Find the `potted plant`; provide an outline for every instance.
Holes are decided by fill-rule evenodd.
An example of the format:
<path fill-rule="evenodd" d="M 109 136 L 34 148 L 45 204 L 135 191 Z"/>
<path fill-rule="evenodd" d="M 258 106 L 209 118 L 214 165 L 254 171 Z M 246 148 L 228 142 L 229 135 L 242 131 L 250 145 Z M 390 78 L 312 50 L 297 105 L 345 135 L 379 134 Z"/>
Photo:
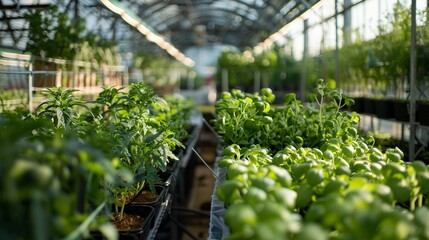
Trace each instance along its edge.
<path fill-rule="evenodd" d="M 169 161 L 178 161 L 177 157 L 173 154 L 173 148 L 181 146 L 170 127 L 169 122 L 162 122 L 169 119 L 159 119 L 152 113 L 160 111 L 161 108 L 168 108 L 168 104 L 162 99 L 156 96 L 153 90 L 142 82 L 134 84 L 130 84 L 130 91 L 126 93 L 114 88 L 107 88 L 102 91 L 96 101 L 107 107 L 103 114 L 107 120 L 104 125 L 100 127 L 101 132 L 108 130 L 112 140 L 112 147 L 117 153 L 121 160 L 120 162 L 134 173 L 135 185 L 132 192 L 134 197 L 144 189 L 149 189 L 155 193 L 155 184 L 160 183 L 158 172 L 165 172 Z"/>

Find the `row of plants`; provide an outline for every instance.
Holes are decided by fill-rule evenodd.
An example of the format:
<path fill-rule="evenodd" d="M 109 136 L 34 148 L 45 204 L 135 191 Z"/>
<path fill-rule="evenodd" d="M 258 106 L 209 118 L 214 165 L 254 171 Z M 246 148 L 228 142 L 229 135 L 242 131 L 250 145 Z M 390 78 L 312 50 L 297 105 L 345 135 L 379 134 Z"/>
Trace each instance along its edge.
<path fill-rule="evenodd" d="M 398 1 L 394 6 L 378 24 L 375 38 L 370 40 L 364 40 L 357 34 L 357 40 L 348 46 L 344 46 L 340 54 L 342 70 L 341 71 L 341 85 L 357 94 L 360 96 L 380 98 L 407 99 L 410 87 L 410 73 L 411 69 L 410 62 L 411 40 L 411 9 L 408 1 Z M 427 22 L 427 9 L 417 12 L 416 56 L 417 60 L 416 65 L 416 73 L 417 89 L 420 89 L 417 97 L 422 100 L 427 100 L 427 94 L 424 89 L 426 89 L 428 73 L 427 70 L 427 56 L 429 44 L 429 30 Z M 327 52 L 326 59 L 331 62 L 329 65 L 333 66 L 333 52 Z M 334 76 L 334 70 L 332 66 L 329 75 Z"/>
<path fill-rule="evenodd" d="M 269 86 L 275 90 L 287 90 L 292 91 L 298 89 L 300 74 L 300 66 L 296 60 L 291 56 L 287 54 L 279 47 L 276 46 L 271 49 L 259 54 L 254 53 L 250 54 L 241 53 L 233 50 L 226 50 L 222 52 L 218 59 L 217 65 L 220 70 L 217 73 L 217 79 L 223 79 L 223 71 L 226 70 L 228 79 L 229 89 L 236 88 L 240 88 L 244 91 L 252 91 L 254 88 L 255 73 L 257 70 L 260 74 L 261 86 Z M 218 80 L 218 89 L 220 89 L 222 83 Z"/>
<path fill-rule="evenodd" d="M 153 89 L 141 82 L 137 84 L 130 84 L 129 89 L 117 88 L 105 88 L 94 101 L 87 101 L 74 96 L 74 89 L 51 88 L 46 90 L 47 100 L 37 107 L 33 114 L 19 109 L 12 111 L 3 110 L 0 114 L 0 138 L 3 143 L 0 147 L 0 174 L 1 182 L 0 205 L 2 209 L 0 213 L 0 235 L 9 239 L 84 239 L 99 238 L 116 239 L 130 231 L 137 234 L 134 238 L 141 239 L 144 233 L 141 225 L 151 226 L 151 218 L 154 214 L 152 207 L 133 206 L 140 193 L 144 190 L 154 193 L 163 183 L 162 176 L 172 164 L 179 161 L 178 154 L 188 136 L 190 112 L 194 109 L 193 100 L 169 94 L 163 98 L 156 95 Z M 129 223 L 136 225 L 130 227 L 122 225 Z"/>
<path fill-rule="evenodd" d="M 320 79 L 315 92 L 311 97 L 312 101 L 305 104 L 296 99 L 295 94 L 284 95 L 284 105 L 274 107 L 270 104 L 275 100 L 271 89 L 262 89 L 260 93 L 251 94 L 235 90 L 225 92 L 215 105 L 216 113 L 214 127 L 222 139 L 223 153 L 218 163 L 221 169 L 225 169 L 226 177 L 215 190 L 218 198 L 224 203 L 225 209 L 223 219 L 230 232 L 227 239 L 427 239 L 429 226 L 426 220 L 429 216 L 428 202 L 429 186 L 429 168 L 421 161 L 407 162 L 403 160 L 404 154 L 398 147 L 379 149 L 371 135 L 364 136 L 358 131 L 359 117 L 356 112 L 342 111 L 344 107 L 352 105 L 354 101 L 343 94 L 342 89 L 332 88 Z"/>
<path fill-rule="evenodd" d="M 154 53 L 147 52 L 143 51 L 138 51 L 134 56 L 133 64 L 133 68 L 139 71 L 141 71 L 142 77 L 146 82 L 158 92 L 163 93 L 169 93 L 179 89 L 179 88 L 186 89 L 187 79 L 193 74 L 192 69 L 189 68 L 177 61 L 175 61 L 165 56 Z M 202 84 L 202 80 L 199 76 L 195 76 L 195 88 L 199 88 Z"/>
<path fill-rule="evenodd" d="M 239 88 L 245 91 L 253 91 L 254 74 L 256 70 L 261 71 L 267 80 L 265 86 L 275 90 L 286 90 L 293 91 L 299 88 L 299 82 L 303 74 L 305 74 L 305 89 L 313 89 L 318 78 L 336 80 L 345 92 L 354 96 L 376 98 L 407 99 L 409 95 L 410 83 L 411 9 L 407 1 L 397 1 L 394 6 L 376 25 L 374 39 L 364 39 L 361 29 L 353 29 L 349 32 L 344 32 L 344 37 L 348 39 L 354 38 L 353 42 L 345 40 L 343 46 L 337 51 L 331 46 L 326 47 L 326 39 L 322 38 L 320 42 L 320 46 L 325 46 L 318 55 L 314 56 L 309 56 L 304 60 L 299 60 L 288 50 L 291 45 L 287 44 L 284 48 L 276 46 L 261 54 L 254 53 L 249 55 L 229 50 L 222 53 L 218 60 L 218 66 L 222 69 L 228 69 L 228 77 L 231 87 Z M 416 77 L 418 93 L 417 99 L 427 100 L 428 96 L 427 89 L 428 70 L 429 34 L 429 28 L 427 10 L 417 12 L 417 24 Z M 218 70 L 218 79 L 222 79 L 222 72 Z M 294 39 L 290 39 L 289 43 L 293 43 Z M 339 61 L 337 70 L 337 55 Z"/>

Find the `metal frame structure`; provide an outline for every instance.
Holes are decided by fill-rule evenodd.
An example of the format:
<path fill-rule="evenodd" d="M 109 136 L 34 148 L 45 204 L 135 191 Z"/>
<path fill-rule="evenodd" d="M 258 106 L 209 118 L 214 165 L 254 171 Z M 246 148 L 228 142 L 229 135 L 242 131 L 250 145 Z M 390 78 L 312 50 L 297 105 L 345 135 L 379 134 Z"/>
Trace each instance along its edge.
<path fill-rule="evenodd" d="M 166 39 L 182 52 L 190 47 L 208 44 L 222 44 L 234 46 L 241 50 L 254 46 L 268 36 L 276 32 L 284 25 L 298 17 L 320 0 L 182 0 L 128 0 L 119 2 L 130 9 L 158 34 Z M 129 26 L 117 16 L 109 11 L 97 0 L 43 0 L 29 1 L 19 0 L 0 0 L 0 11 L 1 15 L 0 30 L 1 37 L 0 46 L 21 49 L 25 48 L 28 26 L 23 17 L 30 9 L 44 8 L 54 5 L 58 5 L 62 11 L 68 12 L 73 17 L 82 17 L 86 19 L 89 28 L 96 33 L 117 41 L 129 42 L 141 37 L 136 30 L 131 31 Z M 155 44 L 140 44 L 148 49 Z"/>

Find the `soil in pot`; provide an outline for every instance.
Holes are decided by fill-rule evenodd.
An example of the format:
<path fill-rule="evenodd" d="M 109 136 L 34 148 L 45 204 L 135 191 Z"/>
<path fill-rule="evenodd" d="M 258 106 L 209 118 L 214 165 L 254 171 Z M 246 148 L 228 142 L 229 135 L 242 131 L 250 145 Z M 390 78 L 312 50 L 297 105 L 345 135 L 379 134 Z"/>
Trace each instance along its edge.
<path fill-rule="evenodd" d="M 119 239 L 124 240 L 145 240 L 149 234 L 153 223 L 154 209 L 150 206 L 134 206 L 126 205 L 123 211 L 122 219 L 120 219 L 120 212 L 111 212 L 109 216 L 110 222 L 115 226 L 118 231 L 119 235 Z M 92 239 L 100 239 L 104 240 L 106 239 L 101 232 L 97 231 L 91 232 Z"/>
<path fill-rule="evenodd" d="M 135 214 L 123 213 L 122 219 L 120 219 L 120 213 L 115 212 L 111 214 L 110 219 L 113 224 L 114 224 L 118 231 L 132 231 L 140 229 L 143 225 L 145 221 L 145 220 L 142 216 Z"/>
<path fill-rule="evenodd" d="M 161 205 L 165 200 L 165 196 L 166 190 L 163 186 L 157 185 L 155 187 L 156 192 L 152 192 L 150 189 L 146 189 L 146 188 L 141 191 L 140 192 L 133 201 L 132 200 L 131 206 L 150 206 L 154 208 L 155 212 L 156 212 L 160 209 Z"/>

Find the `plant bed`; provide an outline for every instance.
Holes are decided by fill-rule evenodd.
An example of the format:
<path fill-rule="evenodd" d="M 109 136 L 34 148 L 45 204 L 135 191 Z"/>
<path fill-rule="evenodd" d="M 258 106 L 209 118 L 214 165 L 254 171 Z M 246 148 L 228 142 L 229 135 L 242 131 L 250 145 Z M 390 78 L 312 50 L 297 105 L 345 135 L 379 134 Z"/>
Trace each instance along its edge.
<path fill-rule="evenodd" d="M 213 240 L 220 236 L 230 239 L 330 239 L 425 239 L 425 233 L 429 228 L 426 223 L 429 213 L 426 202 L 429 194 L 429 167 L 422 161 L 405 162 L 405 153 L 397 146 L 384 149 L 378 148 L 373 136 L 362 136 L 357 129 L 360 118 L 355 112 L 339 111 L 349 100 L 343 96 L 341 90 L 331 88 L 320 80 L 316 89 L 317 93 L 312 104 L 303 105 L 294 94 L 285 96 L 285 105 L 275 109 L 266 104 L 271 98 L 270 89 L 264 89 L 260 94 L 248 94 L 234 90 L 230 94 L 224 93 L 216 105 L 215 129 L 222 138 L 223 151 L 217 163 L 221 170 L 225 170 L 226 176 L 215 188 L 212 206 L 210 232 Z M 253 125 L 260 119 L 265 122 L 263 126 Z M 399 233 L 393 229 L 401 229 Z"/>

